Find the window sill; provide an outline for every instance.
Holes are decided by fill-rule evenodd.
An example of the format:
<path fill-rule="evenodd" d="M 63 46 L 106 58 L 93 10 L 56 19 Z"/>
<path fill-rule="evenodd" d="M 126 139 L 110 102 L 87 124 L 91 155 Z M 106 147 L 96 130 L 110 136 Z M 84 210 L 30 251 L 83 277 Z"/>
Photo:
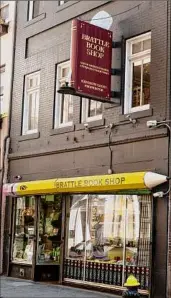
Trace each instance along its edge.
<path fill-rule="evenodd" d="M 97 129 L 105 125 L 105 120 L 104 118 L 102 119 L 96 120 L 91 122 L 87 122 L 78 124 L 76 124 L 76 128 L 75 129 L 76 131 L 85 129 L 85 123 L 86 123 L 88 124 L 88 128 L 97 128 Z"/>
<path fill-rule="evenodd" d="M 51 130 L 50 134 L 51 136 L 56 135 L 62 134 L 70 132 L 73 132 L 75 128 L 75 125 L 70 126 L 56 128 Z"/>
<path fill-rule="evenodd" d="M 80 1 L 72 1 L 72 3 L 70 3 L 69 1 L 63 4 L 58 6 L 56 13 L 57 13 L 71 6 L 76 4 L 76 3 Z"/>
<path fill-rule="evenodd" d="M 131 112 L 127 114 L 121 115 L 119 115 L 119 121 L 121 122 L 123 122 L 129 119 L 127 117 L 128 115 L 133 116 L 131 117 L 135 119 L 148 117 L 153 115 L 153 109 L 151 108 L 147 110 L 144 110 L 135 112 Z"/>
<path fill-rule="evenodd" d="M 28 21 L 27 22 L 25 26 L 23 27 L 25 28 L 31 25 L 44 19 L 45 17 L 46 19 L 46 13 L 43 13 L 34 18 Z"/>
<path fill-rule="evenodd" d="M 25 141 L 28 140 L 38 139 L 40 136 L 40 132 L 35 133 L 29 134 L 28 134 L 20 136 L 19 138 L 19 142 Z"/>
<path fill-rule="evenodd" d="M 11 264 L 16 265 L 22 266 L 21 265 L 25 266 L 29 266 L 29 267 L 33 265 L 29 263 L 24 262 L 26 263 L 23 262 L 11 261 Z"/>

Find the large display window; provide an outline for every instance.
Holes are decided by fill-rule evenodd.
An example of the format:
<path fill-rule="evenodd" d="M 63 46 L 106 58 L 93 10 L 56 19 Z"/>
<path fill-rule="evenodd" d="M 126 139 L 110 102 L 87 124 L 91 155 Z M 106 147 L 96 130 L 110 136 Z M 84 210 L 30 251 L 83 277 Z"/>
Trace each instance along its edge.
<path fill-rule="evenodd" d="M 147 195 L 137 196 L 139 195 L 89 195 L 86 194 L 82 195 L 73 195 L 71 198 L 67 221 L 67 233 L 65 259 L 65 270 L 64 274 L 66 279 L 75 279 L 89 282 L 93 282 L 121 286 L 123 285 L 126 278 L 132 272 L 139 280 L 141 284 L 141 288 L 147 290 L 149 286 L 150 243 L 151 235 L 151 220 L 152 216 L 151 197 Z"/>
<path fill-rule="evenodd" d="M 60 195 L 47 195 L 36 197 L 32 196 L 16 198 L 15 201 L 14 224 L 14 233 L 12 251 L 12 262 L 16 263 L 20 263 L 32 265 L 34 252 L 36 252 L 36 265 L 52 265 L 60 263 L 60 255 L 61 233 L 61 209 L 62 211 L 61 205 L 62 201 Z"/>
<path fill-rule="evenodd" d="M 13 246 L 12 261 L 18 263 L 28 264 L 32 264 L 33 254 L 34 239 L 35 233 L 35 198 L 32 196 L 27 196 L 29 197 L 25 197 L 17 198 L 15 208 L 15 218 L 14 229 L 15 227 L 14 234 L 14 241 Z"/>

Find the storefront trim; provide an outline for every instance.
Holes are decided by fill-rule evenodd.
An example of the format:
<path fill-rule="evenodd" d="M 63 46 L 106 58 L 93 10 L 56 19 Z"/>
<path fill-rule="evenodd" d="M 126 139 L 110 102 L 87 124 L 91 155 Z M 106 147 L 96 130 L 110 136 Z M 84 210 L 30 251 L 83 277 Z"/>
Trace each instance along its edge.
<path fill-rule="evenodd" d="M 125 191 L 136 190 L 148 190 L 154 187 L 167 181 L 167 177 L 156 173 L 148 172 L 134 172 L 132 173 L 124 173 L 107 175 L 89 176 L 81 177 L 65 178 L 61 178 L 45 180 L 41 180 L 8 184 L 4 185 L 4 193 L 7 195 L 19 196 L 30 195 L 41 195 L 45 194 L 66 193 L 86 193 L 109 192 L 118 192 Z"/>
<path fill-rule="evenodd" d="M 76 280 L 65 278 L 63 282 L 63 284 L 69 285 L 72 286 L 72 285 L 77 286 L 90 287 L 96 289 L 100 289 L 110 290 L 110 292 L 114 291 L 119 292 L 119 294 L 125 290 L 126 288 L 121 286 L 109 285 L 97 283 Z M 138 291 L 141 295 L 145 296 L 149 296 L 149 291 L 140 289 Z"/>

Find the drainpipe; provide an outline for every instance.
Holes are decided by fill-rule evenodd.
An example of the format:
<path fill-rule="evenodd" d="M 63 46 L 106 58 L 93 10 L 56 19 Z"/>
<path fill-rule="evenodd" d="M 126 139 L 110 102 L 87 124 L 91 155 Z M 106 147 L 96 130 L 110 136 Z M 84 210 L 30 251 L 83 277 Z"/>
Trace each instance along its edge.
<path fill-rule="evenodd" d="M 169 192 L 168 197 L 168 229 L 167 227 L 168 234 L 167 253 L 167 289 L 166 287 L 167 298 L 170 298 L 171 296 L 171 192 Z M 170 60 L 170 66 L 168 62 L 168 81 L 169 86 L 168 91 L 168 119 L 171 120 L 171 72 L 171 39 L 170 35 L 171 17 L 171 5 L 170 1 L 167 2 L 168 8 L 168 28 L 167 26 L 168 34 L 168 53 L 167 58 L 169 62 L 169 58 Z M 168 176 L 171 176 L 171 135 L 169 135 L 168 148 Z M 169 180 L 169 189 L 171 189 L 171 180 Z"/>
<path fill-rule="evenodd" d="M 16 36 L 17 16 L 17 1 L 15 1 L 14 10 L 14 18 L 13 23 L 14 21 L 14 26 L 12 38 L 13 49 L 12 52 L 12 67 L 10 85 L 10 96 L 9 100 L 8 117 L 8 124 L 7 122 L 8 128 L 8 132 L 3 142 L 3 149 L 2 170 L 2 178 L 0 182 L 0 274 L 4 273 L 3 272 L 3 261 L 4 241 L 4 225 L 5 217 L 6 201 L 6 197 L 4 197 L 3 192 L 3 184 L 8 182 L 8 157 L 10 142 L 11 121 L 12 107 L 12 101 L 13 87 L 14 69 L 14 65 L 16 40 Z"/>

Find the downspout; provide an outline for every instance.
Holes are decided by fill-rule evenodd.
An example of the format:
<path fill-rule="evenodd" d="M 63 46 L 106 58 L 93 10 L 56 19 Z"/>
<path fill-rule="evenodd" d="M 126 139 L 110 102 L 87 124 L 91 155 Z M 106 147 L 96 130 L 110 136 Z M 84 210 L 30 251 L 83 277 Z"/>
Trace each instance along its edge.
<path fill-rule="evenodd" d="M 166 292 L 167 298 L 171 298 L 171 253 L 170 249 L 171 241 L 171 193 L 169 193 L 168 196 L 168 225 L 167 230 L 168 234 L 167 253 L 167 283 Z M 169 62 L 170 60 L 170 64 L 168 63 L 168 111 L 168 119 L 171 120 L 171 73 L 171 39 L 170 35 L 171 17 L 171 4 L 169 0 L 167 3 L 167 16 L 168 20 L 167 24 L 168 36 L 168 53 L 167 58 Z M 168 146 L 168 175 L 170 178 L 171 174 L 171 135 L 170 131 L 168 131 L 169 135 Z M 169 190 L 171 187 L 171 180 L 169 180 Z"/>
<path fill-rule="evenodd" d="M 8 110 L 8 132 L 3 142 L 3 149 L 2 170 L 2 178 L 0 182 L 0 274 L 4 273 L 3 272 L 3 262 L 4 242 L 4 225 L 5 215 L 6 203 L 6 199 L 3 194 L 3 184 L 8 182 L 8 157 L 10 142 L 11 121 L 12 107 L 13 84 L 14 73 L 15 55 L 16 37 L 17 17 L 17 1 L 15 1 L 14 12 L 14 18 L 13 23 L 14 21 L 14 26 L 12 40 L 13 47 L 12 52 L 12 68 L 11 72 L 10 89 L 9 107 Z"/>

